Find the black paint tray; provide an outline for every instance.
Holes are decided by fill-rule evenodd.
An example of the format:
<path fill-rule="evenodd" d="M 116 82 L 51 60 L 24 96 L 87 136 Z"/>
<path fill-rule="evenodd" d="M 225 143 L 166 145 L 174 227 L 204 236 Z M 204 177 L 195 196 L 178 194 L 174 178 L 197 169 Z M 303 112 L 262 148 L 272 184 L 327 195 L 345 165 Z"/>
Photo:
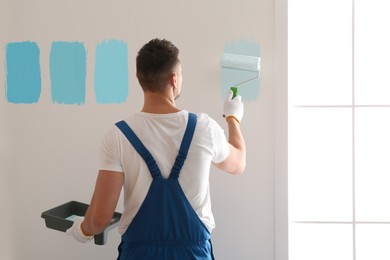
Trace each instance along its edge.
<path fill-rule="evenodd" d="M 46 227 L 52 229 L 64 232 L 73 225 L 72 216 L 84 216 L 86 212 L 89 205 L 80 202 L 74 201 L 69 202 L 61 205 L 46 211 L 41 214 L 41 217 L 45 219 Z M 94 236 L 94 240 L 95 244 L 100 245 L 106 244 L 108 231 L 118 226 L 121 215 L 121 213 L 115 212 L 111 221 L 111 224 L 101 233 Z"/>

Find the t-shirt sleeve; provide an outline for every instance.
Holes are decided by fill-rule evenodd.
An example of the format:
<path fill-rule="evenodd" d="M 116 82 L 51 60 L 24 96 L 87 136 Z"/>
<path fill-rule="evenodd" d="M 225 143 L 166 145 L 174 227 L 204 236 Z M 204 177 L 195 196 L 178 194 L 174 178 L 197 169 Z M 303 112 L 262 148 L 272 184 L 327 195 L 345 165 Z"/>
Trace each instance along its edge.
<path fill-rule="evenodd" d="M 115 128 L 116 127 L 112 127 L 105 135 L 103 139 L 100 147 L 99 164 L 99 169 L 102 170 L 115 171 L 119 172 L 123 172 L 123 170 L 120 159 L 120 150 L 118 132 Z"/>
<path fill-rule="evenodd" d="M 229 153 L 229 144 L 226 138 L 224 131 L 221 127 L 217 122 L 210 118 L 210 122 L 212 134 L 213 142 L 214 153 L 212 161 L 215 163 L 220 163 L 224 161 L 228 157 Z"/>

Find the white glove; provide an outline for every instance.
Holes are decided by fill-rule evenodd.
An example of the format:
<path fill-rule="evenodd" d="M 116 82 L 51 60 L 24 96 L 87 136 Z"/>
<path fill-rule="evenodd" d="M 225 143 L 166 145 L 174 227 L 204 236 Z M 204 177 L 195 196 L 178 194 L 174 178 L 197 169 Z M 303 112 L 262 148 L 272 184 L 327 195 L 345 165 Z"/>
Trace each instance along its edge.
<path fill-rule="evenodd" d="M 244 112 L 244 108 L 243 104 L 241 100 L 241 96 L 239 95 L 232 99 L 233 95 L 233 91 L 229 90 L 228 94 L 224 103 L 223 109 L 224 115 L 225 118 L 231 117 L 235 118 L 239 123 L 241 122 Z"/>
<path fill-rule="evenodd" d="M 72 227 L 66 230 L 66 234 L 70 235 L 76 240 L 80 242 L 85 243 L 89 241 L 94 237 L 92 236 L 86 236 L 81 229 L 81 223 L 83 222 L 84 218 L 85 217 L 75 217 Z"/>

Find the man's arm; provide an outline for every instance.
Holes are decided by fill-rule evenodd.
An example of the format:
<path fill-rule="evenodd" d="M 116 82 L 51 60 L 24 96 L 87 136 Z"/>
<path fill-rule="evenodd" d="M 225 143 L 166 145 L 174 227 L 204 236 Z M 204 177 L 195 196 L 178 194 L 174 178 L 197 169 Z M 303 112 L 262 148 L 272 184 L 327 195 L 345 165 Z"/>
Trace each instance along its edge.
<path fill-rule="evenodd" d="M 110 223 L 119 199 L 120 194 L 124 181 L 124 174 L 119 172 L 108 171 L 104 170 L 100 170 L 97 179 L 94 192 L 92 199 L 85 216 L 84 220 L 81 225 L 81 229 L 85 236 L 90 236 L 95 235 L 100 233 L 104 231 Z"/>
<path fill-rule="evenodd" d="M 229 135 L 228 139 L 229 147 L 229 153 L 227 158 L 223 162 L 215 164 L 218 168 L 232 174 L 242 174 L 246 166 L 246 147 L 244 138 L 241 132 L 240 125 L 243 116 L 244 110 L 240 95 L 232 99 L 233 93 L 230 90 L 224 104 L 224 115 L 226 119 L 228 126 Z"/>
<path fill-rule="evenodd" d="M 227 118 L 229 134 L 228 143 L 229 141 L 229 154 L 227 158 L 223 162 L 215 164 L 218 168 L 232 174 L 240 174 L 244 171 L 246 164 L 246 148 L 245 141 L 241 132 L 240 128 L 240 124 L 233 118 Z"/>

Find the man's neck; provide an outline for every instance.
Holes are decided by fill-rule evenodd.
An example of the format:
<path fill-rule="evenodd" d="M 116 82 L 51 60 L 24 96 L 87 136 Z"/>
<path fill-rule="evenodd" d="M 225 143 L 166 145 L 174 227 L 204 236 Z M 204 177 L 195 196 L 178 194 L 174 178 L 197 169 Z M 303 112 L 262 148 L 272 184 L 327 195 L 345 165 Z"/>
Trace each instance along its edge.
<path fill-rule="evenodd" d="M 144 105 L 141 111 L 143 112 L 157 114 L 162 114 L 175 113 L 181 111 L 181 110 L 176 107 L 174 98 L 170 96 L 163 93 L 144 92 Z"/>

